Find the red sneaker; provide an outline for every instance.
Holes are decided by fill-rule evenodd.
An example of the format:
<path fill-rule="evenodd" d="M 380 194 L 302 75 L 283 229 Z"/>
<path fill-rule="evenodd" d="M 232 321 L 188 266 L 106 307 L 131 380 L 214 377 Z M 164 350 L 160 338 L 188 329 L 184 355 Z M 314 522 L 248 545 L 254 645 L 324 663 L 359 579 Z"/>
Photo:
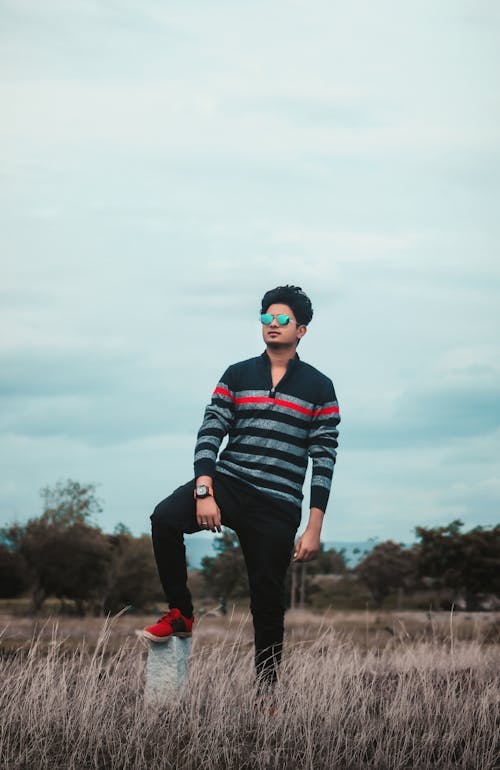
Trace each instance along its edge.
<path fill-rule="evenodd" d="M 144 629 L 142 634 L 153 642 L 166 642 L 172 636 L 186 637 L 191 636 L 194 617 L 188 618 L 182 615 L 179 609 L 173 607 L 168 613 L 161 617 L 157 623 Z"/>

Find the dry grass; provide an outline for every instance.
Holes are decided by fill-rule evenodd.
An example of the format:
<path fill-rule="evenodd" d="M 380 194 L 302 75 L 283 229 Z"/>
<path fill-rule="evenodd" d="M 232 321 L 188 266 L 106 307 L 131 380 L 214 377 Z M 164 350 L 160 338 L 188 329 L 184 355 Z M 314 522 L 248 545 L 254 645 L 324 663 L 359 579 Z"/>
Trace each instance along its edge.
<path fill-rule="evenodd" d="M 143 700 L 145 647 L 132 632 L 143 620 L 126 616 L 107 622 L 74 620 L 32 628 L 26 619 L 14 619 L 4 632 L 0 700 L 0 764 L 7 770 L 91 770 L 134 770 L 168 768 L 179 770 L 278 768 L 326 770 L 457 768 L 491 770 L 498 765 L 500 685 L 498 677 L 500 647 L 484 642 L 498 618 L 476 621 L 475 630 L 463 619 L 443 615 L 429 620 L 416 613 L 394 616 L 359 613 L 338 617 L 295 612 L 287 615 L 287 649 L 275 698 L 275 713 L 271 716 L 255 707 L 252 636 L 248 617 L 238 612 L 231 618 L 202 618 L 194 638 L 189 685 L 170 707 L 146 708 Z"/>
<path fill-rule="evenodd" d="M 347 633 L 356 644 L 364 649 L 385 648 L 391 640 L 398 642 L 445 641 L 452 638 L 461 641 L 475 641 L 481 643 L 500 643 L 500 613 L 429 613 L 416 611 L 386 612 L 335 611 L 317 612 L 297 609 L 286 613 L 286 636 L 291 643 L 313 641 L 325 630 Z M 82 618 L 62 616 L 35 618 L 0 612 L 0 652 L 29 647 L 34 638 L 41 644 L 51 642 L 54 626 L 57 626 L 59 639 L 64 647 L 71 650 L 83 644 L 89 649 L 94 648 L 102 632 L 103 618 L 86 617 Z M 196 644 L 212 644 L 235 636 L 240 644 L 243 638 L 251 644 L 253 636 L 249 614 L 244 606 L 234 606 L 227 617 L 196 616 Z M 124 644 L 135 643 L 135 631 L 155 621 L 158 616 L 123 614 L 114 623 L 108 642 L 108 649 L 118 650 Z"/>

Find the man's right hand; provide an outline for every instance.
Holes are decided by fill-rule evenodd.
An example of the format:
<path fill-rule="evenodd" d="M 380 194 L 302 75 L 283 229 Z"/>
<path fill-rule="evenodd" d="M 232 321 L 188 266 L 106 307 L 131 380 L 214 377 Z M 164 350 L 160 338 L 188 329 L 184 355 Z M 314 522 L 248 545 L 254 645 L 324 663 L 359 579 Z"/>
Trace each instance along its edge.
<path fill-rule="evenodd" d="M 221 519 L 220 510 L 216 503 L 215 499 L 211 496 L 207 497 L 208 498 L 197 499 L 196 504 L 196 517 L 198 525 L 203 529 L 209 530 L 213 532 L 221 532 Z"/>

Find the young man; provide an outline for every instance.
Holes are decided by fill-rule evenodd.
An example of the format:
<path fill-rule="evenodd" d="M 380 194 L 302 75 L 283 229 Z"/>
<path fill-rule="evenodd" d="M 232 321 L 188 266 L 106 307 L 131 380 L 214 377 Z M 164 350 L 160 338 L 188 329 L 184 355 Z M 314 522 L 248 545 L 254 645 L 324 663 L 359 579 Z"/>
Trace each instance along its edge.
<path fill-rule="evenodd" d="M 329 495 L 337 447 L 339 411 L 332 380 L 297 357 L 296 348 L 306 333 L 313 314 L 310 300 L 300 287 L 286 285 L 266 292 L 261 307 L 262 335 L 267 348 L 262 355 L 234 364 L 227 369 L 215 389 L 197 437 L 194 462 L 194 479 L 176 490 L 156 507 L 151 517 L 153 543 L 159 574 L 170 609 L 157 623 L 144 630 L 145 637 L 157 642 L 164 642 L 173 634 L 190 635 L 194 621 L 191 597 L 188 587 L 183 535 L 205 529 L 221 533 L 221 525 L 228 526 L 238 534 L 248 573 L 255 638 L 255 665 L 259 685 L 271 685 L 275 682 L 282 652 L 285 604 L 285 576 L 292 557 L 299 562 L 311 560 L 319 553 L 322 522 Z M 309 521 L 294 550 L 295 536 L 301 520 L 302 488 L 309 457 L 313 458 Z M 229 441 L 217 460 L 220 444 L 227 433 Z"/>

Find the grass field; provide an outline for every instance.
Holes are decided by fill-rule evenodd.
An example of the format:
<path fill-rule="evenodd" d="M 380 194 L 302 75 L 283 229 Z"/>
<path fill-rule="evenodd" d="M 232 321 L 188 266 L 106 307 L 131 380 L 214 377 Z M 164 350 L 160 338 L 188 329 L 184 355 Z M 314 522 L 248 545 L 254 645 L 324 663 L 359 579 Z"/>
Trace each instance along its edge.
<path fill-rule="evenodd" d="M 33 622 L 25 618 L 1 616 L 0 766 L 6 770 L 59 769 L 64 770 L 170 768 L 186 769 L 292 768 L 328 770 L 456 768 L 488 770 L 499 768 L 500 702 L 498 616 L 490 614 L 466 615 L 411 613 L 287 613 L 286 652 L 271 711 L 257 707 L 253 679 L 252 627 L 248 615 L 237 610 L 226 618 L 201 618 L 194 635 L 189 684 L 169 707 L 145 707 L 143 696 L 146 647 L 133 631 L 152 619 L 125 615 L 106 622 L 96 619 Z"/>

